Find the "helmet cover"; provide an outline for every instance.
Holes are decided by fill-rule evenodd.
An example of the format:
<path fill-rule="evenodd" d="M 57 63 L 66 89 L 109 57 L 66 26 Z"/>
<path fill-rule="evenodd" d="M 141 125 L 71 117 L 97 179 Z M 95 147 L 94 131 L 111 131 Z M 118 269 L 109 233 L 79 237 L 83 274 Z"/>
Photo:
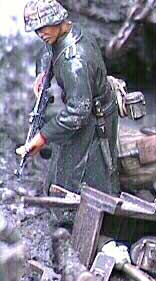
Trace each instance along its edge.
<path fill-rule="evenodd" d="M 26 5 L 25 4 L 24 13 L 25 31 L 27 32 L 34 31 L 45 26 L 52 25 L 57 25 L 64 21 L 68 16 L 68 12 L 67 11 L 58 1 L 54 0 L 30 0 L 32 1 L 28 1 Z"/>

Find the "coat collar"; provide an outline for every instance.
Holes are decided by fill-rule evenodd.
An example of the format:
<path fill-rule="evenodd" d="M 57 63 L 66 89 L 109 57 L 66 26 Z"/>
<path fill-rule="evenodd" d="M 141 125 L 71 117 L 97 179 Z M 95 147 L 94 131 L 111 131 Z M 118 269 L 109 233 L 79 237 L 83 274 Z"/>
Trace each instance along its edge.
<path fill-rule="evenodd" d="M 55 65 L 58 60 L 63 53 L 64 53 L 66 49 L 70 47 L 74 44 L 75 44 L 82 38 L 82 34 L 81 30 L 79 26 L 75 24 L 72 24 L 72 26 L 68 34 L 65 35 L 60 38 L 59 39 L 56 43 L 51 46 L 48 45 L 47 47 L 50 52 L 52 52 L 53 56 L 53 65 Z"/>

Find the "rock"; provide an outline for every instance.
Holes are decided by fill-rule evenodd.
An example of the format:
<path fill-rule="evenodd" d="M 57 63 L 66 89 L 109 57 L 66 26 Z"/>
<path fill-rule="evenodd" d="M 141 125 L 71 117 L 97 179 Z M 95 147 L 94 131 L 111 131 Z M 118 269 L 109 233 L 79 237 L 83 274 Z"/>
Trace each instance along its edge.
<path fill-rule="evenodd" d="M 21 196 L 28 196 L 28 191 L 22 186 L 17 186 L 15 190 L 16 190 L 17 194 Z"/>
<path fill-rule="evenodd" d="M 13 200 L 16 196 L 16 192 L 12 190 L 5 188 L 4 187 L 2 194 L 1 193 L 1 198 L 3 203 L 8 203 L 12 201 L 13 201 Z"/>

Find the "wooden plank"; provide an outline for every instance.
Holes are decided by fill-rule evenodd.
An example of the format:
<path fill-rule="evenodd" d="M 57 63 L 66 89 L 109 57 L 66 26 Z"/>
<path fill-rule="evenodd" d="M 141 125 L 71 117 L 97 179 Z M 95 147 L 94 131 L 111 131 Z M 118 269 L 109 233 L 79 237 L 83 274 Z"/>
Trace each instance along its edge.
<path fill-rule="evenodd" d="M 83 198 L 82 198 L 80 206 L 76 215 L 75 221 L 74 223 L 72 235 L 72 244 L 74 249 L 79 252 L 80 256 L 80 260 L 88 269 L 93 259 L 94 255 L 97 248 L 97 244 L 99 239 L 100 232 L 104 214 L 102 210 L 101 210 L 95 206 L 91 205 Z"/>

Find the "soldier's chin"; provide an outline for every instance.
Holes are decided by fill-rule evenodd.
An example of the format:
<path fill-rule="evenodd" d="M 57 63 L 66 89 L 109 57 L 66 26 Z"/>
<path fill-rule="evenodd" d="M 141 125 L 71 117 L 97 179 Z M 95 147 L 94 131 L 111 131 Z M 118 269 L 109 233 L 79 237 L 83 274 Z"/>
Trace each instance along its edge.
<path fill-rule="evenodd" d="M 50 41 L 52 40 L 48 39 L 44 39 L 43 41 L 48 44 L 50 44 Z"/>
<path fill-rule="evenodd" d="M 56 39 L 54 38 L 49 38 L 51 39 L 46 39 L 43 41 L 47 44 L 51 45 L 55 43 L 56 41 Z"/>

